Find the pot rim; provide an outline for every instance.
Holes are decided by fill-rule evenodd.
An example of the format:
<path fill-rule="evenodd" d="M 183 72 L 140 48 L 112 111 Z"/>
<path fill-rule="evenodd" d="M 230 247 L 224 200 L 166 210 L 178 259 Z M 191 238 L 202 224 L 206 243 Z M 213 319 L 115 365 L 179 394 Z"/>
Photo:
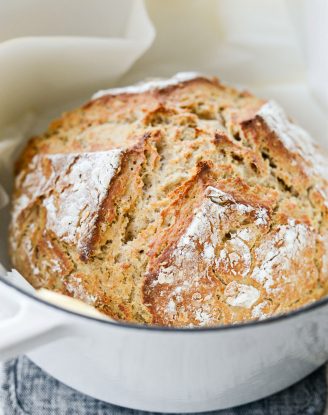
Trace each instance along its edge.
<path fill-rule="evenodd" d="M 91 316 L 86 315 L 76 312 L 46 301 L 19 287 L 9 281 L 4 277 L 0 275 L 0 282 L 1 282 L 22 294 L 42 304 L 65 313 L 91 321 L 95 321 L 102 324 L 122 328 L 160 332 L 181 333 L 187 333 L 212 332 L 251 328 L 254 327 L 267 325 L 296 317 L 302 314 L 305 314 L 313 310 L 321 308 L 327 304 L 328 304 L 328 296 L 299 308 L 290 312 L 269 317 L 262 320 L 251 320 L 241 323 L 222 325 L 207 327 L 170 327 L 131 323 L 120 321 L 114 321 L 106 320 Z"/>

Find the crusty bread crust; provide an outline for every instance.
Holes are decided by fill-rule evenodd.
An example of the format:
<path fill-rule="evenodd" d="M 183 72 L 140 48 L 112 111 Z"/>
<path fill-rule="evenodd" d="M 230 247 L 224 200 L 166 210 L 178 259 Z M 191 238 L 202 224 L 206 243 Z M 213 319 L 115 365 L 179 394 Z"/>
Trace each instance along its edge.
<path fill-rule="evenodd" d="M 221 84 L 218 80 L 199 77 L 178 84 L 139 93 L 108 94 L 62 116 L 42 135 L 31 139 L 17 163 L 10 240 L 12 263 L 34 287 L 44 287 L 85 301 L 115 319 L 167 326 L 210 326 L 264 318 L 276 313 L 283 313 L 318 299 L 327 293 L 328 261 L 327 212 L 328 176 L 324 158 L 304 131 L 288 120 L 278 106 Z"/>

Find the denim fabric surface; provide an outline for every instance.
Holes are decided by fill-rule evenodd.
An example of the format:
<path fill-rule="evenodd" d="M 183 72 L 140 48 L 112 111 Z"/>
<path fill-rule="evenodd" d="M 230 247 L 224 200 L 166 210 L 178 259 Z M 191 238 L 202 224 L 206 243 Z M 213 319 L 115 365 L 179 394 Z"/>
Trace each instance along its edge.
<path fill-rule="evenodd" d="M 25 357 L 21 357 L 5 364 L 0 399 L 4 415 L 101 415 L 105 414 L 130 415 L 140 415 L 144 412 L 122 408 L 99 401 L 79 393 L 64 385 L 48 375 Z M 326 383 L 325 368 L 322 367 L 302 381 L 286 390 L 268 398 L 243 406 L 232 409 L 214 412 L 210 414 L 229 415 L 320 415 L 324 413 L 326 401 Z"/>

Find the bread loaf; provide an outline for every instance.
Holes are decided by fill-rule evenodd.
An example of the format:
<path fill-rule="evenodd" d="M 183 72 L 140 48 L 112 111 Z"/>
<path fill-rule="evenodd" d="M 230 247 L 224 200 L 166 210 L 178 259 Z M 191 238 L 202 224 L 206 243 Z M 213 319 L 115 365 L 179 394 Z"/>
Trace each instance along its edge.
<path fill-rule="evenodd" d="M 210 326 L 263 318 L 279 313 L 284 313 L 319 299 L 327 293 L 328 261 L 327 211 L 328 175 L 327 161 L 306 132 L 289 120 L 277 104 L 223 85 L 216 79 L 200 76 L 179 76 L 170 80 L 126 89 L 103 92 L 82 107 L 67 113 L 52 123 L 45 133 L 30 140 L 17 163 L 10 237 L 11 256 L 14 267 L 36 288 L 46 288 L 84 301 L 114 319 L 140 323 L 177 327 Z"/>

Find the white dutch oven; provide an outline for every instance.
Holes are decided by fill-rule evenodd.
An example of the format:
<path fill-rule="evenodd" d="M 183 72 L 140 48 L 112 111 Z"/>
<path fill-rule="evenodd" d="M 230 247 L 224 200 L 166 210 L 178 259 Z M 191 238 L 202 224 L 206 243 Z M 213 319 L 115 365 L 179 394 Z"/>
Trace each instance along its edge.
<path fill-rule="evenodd" d="M 111 403 L 141 410 L 167 412 L 198 412 L 226 408 L 259 399 L 283 389 L 304 377 L 328 359 L 328 298 L 295 312 L 263 321 L 225 327 L 192 329 L 168 329 L 120 324 L 81 315 L 61 309 L 15 287 L 1 277 L 0 288 L 0 308 L 7 311 L 7 317 L 0 322 L 0 358 L 4 360 L 26 351 L 29 358 L 48 373 L 78 391 Z"/>

